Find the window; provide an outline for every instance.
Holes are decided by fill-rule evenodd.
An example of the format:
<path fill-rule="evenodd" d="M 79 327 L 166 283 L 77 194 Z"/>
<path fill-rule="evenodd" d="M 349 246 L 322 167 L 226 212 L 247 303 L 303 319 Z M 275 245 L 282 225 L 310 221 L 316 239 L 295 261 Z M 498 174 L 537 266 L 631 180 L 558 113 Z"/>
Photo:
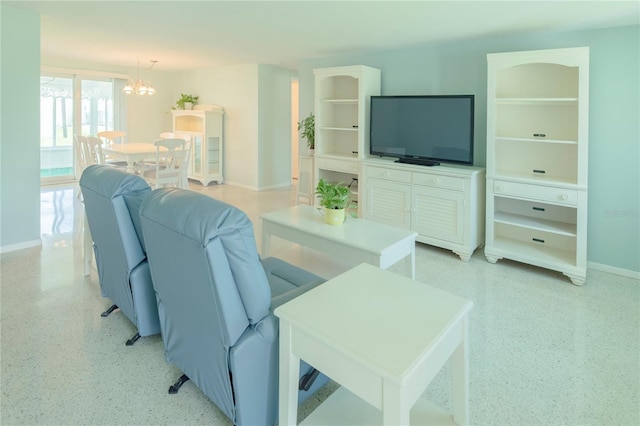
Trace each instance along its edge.
<path fill-rule="evenodd" d="M 74 134 L 95 135 L 101 130 L 126 130 L 126 105 L 120 93 L 126 79 L 101 76 L 82 76 L 78 74 L 61 72 L 43 72 L 40 79 L 41 93 L 40 121 L 41 183 L 52 183 L 72 180 L 79 177 L 80 170 L 76 170 L 74 147 Z"/>

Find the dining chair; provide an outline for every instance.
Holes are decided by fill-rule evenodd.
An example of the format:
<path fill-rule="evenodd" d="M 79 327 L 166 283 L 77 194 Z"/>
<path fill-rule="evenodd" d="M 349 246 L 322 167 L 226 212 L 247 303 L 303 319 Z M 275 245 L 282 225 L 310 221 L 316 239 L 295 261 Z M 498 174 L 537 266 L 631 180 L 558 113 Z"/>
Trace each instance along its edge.
<path fill-rule="evenodd" d="M 155 142 L 156 150 L 155 169 L 144 171 L 143 176 L 152 184 L 157 188 L 164 186 L 174 186 L 180 188 L 188 189 L 186 179 L 186 174 L 188 171 L 188 162 L 190 147 L 192 145 L 183 139 L 175 138 L 169 139 L 160 139 Z"/>
<path fill-rule="evenodd" d="M 118 141 L 118 143 L 124 143 L 124 138 L 126 137 L 126 133 L 122 131 L 102 131 L 97 133 L 97 137 L 104 141 L 105 144 L 108 145 L 112 144 Z M 105 155 L 105 164 L 108 164 L 120 167 L 126 167 L 128 163 L 120 161 L 109 159 L 109 157 Z"/>
<path fill-rule="evenodd" d="M 117 141 L 120 143 L 124 143 L 124 138 L 126 137 L 126 133 L 122 131 L 102 131 L 97 133 L 97 137 L 103 139 L 106 143 L 111 144 Z"/>
<path fill-rule="evenodd" d="M 160 139 L 168 139 L 175 138 L 175 133 L 171 132 L 163 132 L 159 134 Z"/>
<path fill-rule="evenodd" d="M 86 161 L 85 167 L 90 165 L 97 164 L 106 164 L 105 156 L 102 150 L 103 141 L 97 137 L 89 136 L 85 136 L 83 141 L 84 153 L 85 163 Z"/>
<path fill-rule="evenodd" d="M 76 133 L 74 136 L 74 153 L 76 161 L 77 166 L 76 175 L 79 177 L 87 166 L 87 162 L 85 158 L 85 150 L 84 146 L 85 142 L 85 137 Z"/>
<path fill-rule="evenodd" d="M 188 189 L 188 178 L 189 170 L 191 166 L 192 145 L 193 143 L 191 134 L 183 132 L 176 132 L 174 134 L 176 138 L 185 140 L 185 147 L 186 153 L 184 161 L 180 168 L 181 172 L 182 184 L 182 188 Z"/>

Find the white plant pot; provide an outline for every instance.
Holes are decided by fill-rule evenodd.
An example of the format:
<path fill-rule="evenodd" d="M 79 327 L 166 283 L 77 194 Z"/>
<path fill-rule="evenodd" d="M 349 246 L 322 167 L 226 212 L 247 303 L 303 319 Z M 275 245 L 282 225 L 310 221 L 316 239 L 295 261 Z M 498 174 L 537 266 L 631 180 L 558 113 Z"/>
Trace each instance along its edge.
<path fill-rule="evenodd" d="M 313 156 L 315 152 L 315 149 L 308 148 L 307 153 L 308 156 Z"/>
<path fill-rule="evenodd" d="M 194 105 L 192 104 L 194 103 L 189 102 L 185 102 L 184 105 L 184 109 L 187 110 L 192 110 Z"/>
<path fill-rule="evenodd" d="M 345 213 L 345 209 L 325 209 L 325 222 L 331 225 L 341 225 L 345 220 L 346 215 Z"/>

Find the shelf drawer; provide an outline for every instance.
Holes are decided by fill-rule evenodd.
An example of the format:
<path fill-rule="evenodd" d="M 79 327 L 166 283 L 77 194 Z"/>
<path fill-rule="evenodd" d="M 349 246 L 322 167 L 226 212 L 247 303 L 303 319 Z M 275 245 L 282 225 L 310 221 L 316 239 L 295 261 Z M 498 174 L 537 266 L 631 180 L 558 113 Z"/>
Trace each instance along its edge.
<path fill-rule="evenodd" d="M 412 181 L 414 184 L 423 185 L 441 188 L 446 189 L 462 191 L 464 190 L 464 179 L 454 177 L 425 173 L 412 173 Z"/>
<path fill-rule="evenodd" d="M 358 174 L 358 163 L 355 161 L 318 158 L 317 161 L 317 169 L 330 170 L 349 173 Z"/>
<path fill-rule="evenodd" d="M 556 188 L 540 185 L 536 185 L 496 180 L 493 187 L 494 194 L 499 195 L 507 195 L 529 199 L 540 200 L 560 204 L 573 205 L 577 205 L 578 195 L 578 190 L 573 190 L 560 188 Z"/>
<path fill-rule="evenodd" d="M 406 183 L 411 183 L 411 172 L 398 170 L 394 169 L 381 168 L 377 167 L 367 167 L 366 172 L 366 177 L 371 178 L 377 178 Z"/>

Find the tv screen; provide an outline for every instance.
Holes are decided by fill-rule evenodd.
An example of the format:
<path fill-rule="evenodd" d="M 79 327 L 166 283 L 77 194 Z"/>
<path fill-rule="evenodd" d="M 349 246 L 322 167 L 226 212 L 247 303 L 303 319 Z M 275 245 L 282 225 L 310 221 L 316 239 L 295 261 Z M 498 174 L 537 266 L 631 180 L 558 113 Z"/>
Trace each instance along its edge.
<path fill-rule="evenodd" d="M 400 162 L 432 165 L 444 162 L 473 165 L 474 125 L 474 95 L 422 95 L 420 96 L 372 96 L 370 112 L 370 155 L 398 157 Z"/>

